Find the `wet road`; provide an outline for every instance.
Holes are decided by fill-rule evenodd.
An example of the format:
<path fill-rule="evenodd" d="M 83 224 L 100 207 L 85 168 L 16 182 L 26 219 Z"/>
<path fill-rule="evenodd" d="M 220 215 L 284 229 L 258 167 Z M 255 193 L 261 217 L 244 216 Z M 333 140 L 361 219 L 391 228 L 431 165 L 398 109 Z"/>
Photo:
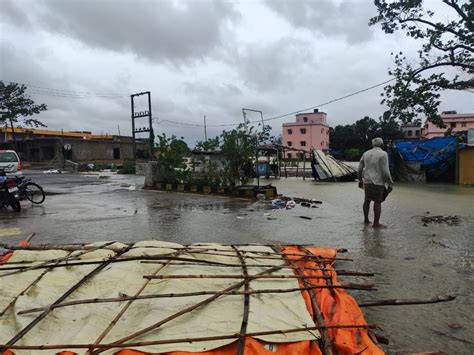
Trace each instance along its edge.
<path fill-rule="evenodd" d="M 134 185 L 143 181 L 141 177 L 124 177 L 102 178 L 63 174 L 47 176 L 35 175 L 35 179 L 51 193 L 44 205 L 35 207 L 23 202 L 23 210 L 19 216 L 10 211 L 0 211 L 0 241 L 13 243 L 19 241 L 19 236 L 1 236 L 1 229 L 17 230 L 23 234 L 37 232 L 36 243 L 73 243 L 106 240 L 131 241 L 155 239 L 184 243 L 207 242 L 238 243 L 310 243 L 320 246 L 349 248 L 348 256 L 355 261 L 340 263 L 340 267 L 378 273 L 375 278 L 358 281 L 374 281 L 379 291 L 353 293 L 359 301 L 390 298 L 427 298 L 451 293 L 457 297 L 454 302 L 428 305 L 368 308 L 364 309 L 368 322 L 382 325 L 382 334 L 390 339 L 390 344 L 384 348 L 391 351 L 444 351 L 454 354 L 474 353 L 473 345 L 444 336 L 437 335 L 434 331 L 473 342 L 474 312 L 473 296 L 474 284 L 473 272 L 474 232 L 474 190 L 450 185 L 396 184 L 394 191 L 383 205 L 382 221 L 388 228 L 375 230 L 362 224 L 361 207 L 363 192 L 357 188 L 355 183 L 319 183 L 293 178 L 272 181 L 284 195 L 318 199 L 324 202 L 317 209 L 298 206 L 292 210 L 269 211 L 266 204 L 228 198 L 136 190 Z M 460 224 L 456 226 L 432 224 L 423 227 L 421 216 L 439 214 L 461 216 Z M 458 329 L 450 328 L 456 324 L 462 327 Z M 299 218 L 311 216 L 311 220 Z"/>

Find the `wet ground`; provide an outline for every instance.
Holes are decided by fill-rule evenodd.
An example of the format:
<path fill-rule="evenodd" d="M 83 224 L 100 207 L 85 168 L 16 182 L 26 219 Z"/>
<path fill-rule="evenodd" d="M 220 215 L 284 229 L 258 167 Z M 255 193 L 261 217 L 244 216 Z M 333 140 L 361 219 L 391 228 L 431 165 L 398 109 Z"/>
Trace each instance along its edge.
<path fill-rule="evenodd" d="M 320 246 L 348 248 L 349 252 L 345 256 L 353 258 L 354 262 L 339 262 L 340 268 L 378 272 L 374 278 L 357 280 L 377 283 L 378 291 L 353 293 L 358 301 L 393 298 L 429 298 L 433 296 L 451 294 L 457 297 L 455 301 L 439 304 L 408 306 L 364 308 L 368 323 L 382 325 L 381 333 L 390 339 L 390 344 L 384 348 L 390 351 L 445 351 L 452 354 L 474 353 L 473 319 L 474 309 L 473 255 L 474 251 L 474 190 L 450 185 L 398 184 L 383 206 L 382 221 L 388 228 L 375 229 L 363 225 L 361 211 L 363 191 L 357 188 L 356 183 L 321 183 L 293 178 L 272 181 L 284 195 L 318 199 L 324 202 L 316 208 L 297 207 L 291 210 L 269 210 L 267 204 L 228 198 L 138 190 L 135 186 L 143 182 L 143 178 L 122 176 L 108 177 L 69 175 L 47 175 L 34 173 L 33 177 L 50 193 L 43 205 L 34 207 L 24 202 L 21 214 L 5 210 L 0 211 L 0 242 L 17 243 L 21 236 L 36 231 L 35 243 L 72 243 L 104 240 L 131 241 L 155 239 L 184 243 L 207 242 L 236 243 L 310 243 Z M 460 216 L 459 225 L 433 224 L 423 225 L 422 216 L 455 215 Z"/>

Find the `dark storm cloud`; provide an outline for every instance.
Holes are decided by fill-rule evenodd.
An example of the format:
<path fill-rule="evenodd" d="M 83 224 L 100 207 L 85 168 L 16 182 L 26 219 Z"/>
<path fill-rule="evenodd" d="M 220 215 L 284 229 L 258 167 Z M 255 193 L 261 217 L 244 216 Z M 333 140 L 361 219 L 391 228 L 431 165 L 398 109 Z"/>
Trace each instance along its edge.
<path fill-rule="evenodd" d="M 377 13 L 372 1 L 364 0 L 342 1 L 338 3 L 334 0 L 302 1 L 272 0 L 267 0 L 266 3 L 268 7 L 288 21 L 293 26 L 297 28 L 304 28 L 309 30 L 329 37 L 336 36 L 341 36 L 351 43 L 367 41 L 371 38 L 373 30 L 368 27 L 368 22 L 371 17 Z"/>
<path fill-rule="evenodd" d="M 111 1 L 77 0 L 66 1 L 60 0 L 49 0 L 40 2 L 3 0 L 2 3 L 5 8 L 6 20 L 18 26 L 30 23 L 34 26 L 55 34 L 67 36 L 80 41 L 88 46 L 120 52 L 129 52 L 156 62 L 164 60 L 183 62 L 195 58 L 205 57 L 216 47 L 220 45 L 226 33 L 229 22 L 238 18 L 238 14 L 233 8 L 232 4 L 219 1 L 194 1 L 175 3 L 170 1 L 122 0 Z"/>
<path fill-rule="evenodd" d="M 265 92 L 279 91 L 286 92 L 292 90 L 294 84 L 300 79 L 300 75 L 314 65 L 313 47 L 307 42 L 291 38 L 282 38 L 276 41 L 263 44 L 261 43 L 254 43 L 248 44 L 242 47 L 238 54 L 230 59 L 230 63 L 238 72 L 240 77 L 249 88 Z"/>

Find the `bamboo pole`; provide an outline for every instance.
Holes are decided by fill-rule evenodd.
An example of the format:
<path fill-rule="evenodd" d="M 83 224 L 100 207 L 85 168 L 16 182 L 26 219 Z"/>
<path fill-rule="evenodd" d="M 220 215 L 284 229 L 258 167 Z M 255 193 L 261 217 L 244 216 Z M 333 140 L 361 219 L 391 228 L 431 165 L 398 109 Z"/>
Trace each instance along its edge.
<path fill-rule="evenodd" d="M 428 299 L 423 300 L 419 299 L 391 299 L 371 301 L 359 304 L 359 307 L 365 307 L 388 306 L 412 305 L 425 304 L 447 302 L 456 299 L 456 297 L 451 295 L 445 296 L 439 296 Z"/>
<path fill-rule="evenodd" d="M 199 254 L 215 256 L 224 256 L 233 258 L 237 258 L 237 256 L 232 254 L 227 254 L 232 252 L 230 251 L 218 249 L 207 249 L 196 248 L 193 254 Z M 278 254 L 269 252 L 259 251 L 245 251 L 245 254 L 251 253 L 260 255 L 245 255 L 243 256 L 247 258 L 258 259 L 266 259 L 273 260 L 280 259 L 280 257 L 270 257 L 273 256 L 278 256 Z M 297 256 L 303 258 L 311 258 L 319 260 L 319 259 L 333 261 L 333 260 L 352 261 L 354 260 L 349 258 L 327 257 L 320 256 L 313 254 L 310 255 L 298 253 L 289 253 L 288 256 Z M 0 244 L 0 247 L 5 247 L 6 249 L 17 250 L 61 250 L 70 251 L 83 250 L 65 247 L 61 248 L 41 249 L 37 249 L 19 246 L 8 246 Z M 169 248 L 175 250 L 183 249 L 184 248 Z M 108 248 L 107 250 L 115 251 L 114 248 Z M 138 247 L 141 248 L 156 248 L 154 247 Z M 161 256 L 167 255 L 171 255 L 172 253 L 167 254 L 161 254 Z M 261 256 L 260 254 L 265 255 L 267 256 Z"/>
<path fill-rule="evenodd" d="M 372 277 L 376 274 L 372 272 L 365 272 L 348 270 L 340 269 L 327 268 L 311 267 L 295 267 L 288 265 L 286 265 L 281 268 L 294 269 L 298 268 L 302 270 L 310 270 L 321 271 L 334 272 L 342 276 L 355 276 Z M 270 267 L 275 266 L 270 264 L 251 264 L 246 267 L 251 268 L 255 267 L 259 268 L 266 267 Z M 199 265 L 199 263 L 185 262 L 180 263 L 173 263 L 173 266 L 182 265 L 190 266 L 195 265 Z M 219 267 L 229 267 L 236 268 L 241 267 L 237 264 L 220 264 Z M 140 263 L 160 264 L 165 263 L 161 261 L 145 260 Z"/>
<path fill-rule="evenodd" d="M 307 291 L 310 297 L 311 306 L 313 311 L 313 320 L 316 325 L 320 327 L 324 327 L 325 325 L 324 317 L 317 303 L 314 293 L 311 291 Z M 321 338 L 323 345 L 323 349 L 321 349 L 324 355 L 333 355 L 332 343 L 327 330 L 321 332 Z M 275 252 L 280 253 L 287 263 L 293 266 L 297 266 L 294 262 L 281 251 L 281 248 L 274 247 Z M 303 276 L 303 273 L 300 269 L 296 268 L 295 271 L 299 276 Z M 311 286 L 305 278 L 302 281 L 305 287 Z"/>
<path fill-rule="evenodd" d="M 322 264 L 321 262 L 319 265 L 321 272 L 322 270 L 323 275 L 330 276 L 329 277 L 326 281 L 328 285 L 329 284 L 331 286 L 333 285 L 333 281 L 331 277 L 331 275 L 327 275 L 329 274 L 324 270 L 325 268 Z M 298 248 L 304 252 L 306 253 L 304 254 L 310 255 L 312 254 L 311 251 L 304 247 L 300 246 Z M 335 294 L 334 289 L 330 289 L 330 293 L 334 298 Z"/>
<path fill-rule="evenodd" d="M 243 274 L 245 279 L 244 290 L 245 294 L 244 295 L 244 302 L 243 317 L 239 335 L 238 343 L 237 348 L 237 355 L 242 355 L 244 354 L 246 335 L 248 323 L 250 303 L 250 297 L 248 293 L 250 290 L 250 281 L 246 263 L 244 258 L 242 254 L 236 246 L 232 246 L 240 260 Z"/>
<path fill-rule="evenodd" d="M 236 339 L 240 336 L 239 332 L 234 334 L 230 334 L 204 337 L 184 338 L 159 340 L 130 343 L 121 343 L 117 342 L 113 343 L 92 345 L 93 344 L 64 344 L 42 345 L 15 345 L 9 346 L 6 344 L 0 344 L 0 350 L 51 350 L 74 349 L 89 349 L 93 347 L 100 349 L 102 351 L 114 348 L 133 348 L 146 346 L 170 344 L 183 343 L 189 343 L 231 339 Z M 301 332 L 309 332 L 317 330 L 330 329 L 372 329 L 378 327 L 374 324 L 366 325 L 355 325 L 333 325 L 321 327 L 320 326 L 308 327 L 263 331 L 247 333 L 246 337 L 256 337 L 277 334 L 287 334 Z"/>
<path fill-rule="evenodd" d="M 0 247 L 11 250 L 32 250 L 36 251 L 57 250 L 72 251 L 87 250 L 94 249 L 94 245 L 82 243 L 78 244 L 52 244 L 26 245 L 13 245 L 2 243 L 0 243 Z M 201 246 L 207 248 L 199 248 L 199 250 L 222 251 L 229 251 L 216 248 L 209 248 L 204 244 L 184 244 L 180 247 L 164 246 L 134 246 L 134 242 L 130 244 L 124 244 L 127 246 L 131 245 L 135 248 L 145 248 L 168 249 L 176 250 L 194 248 Z M 265 246 L 270 248 L 274 246 L 273 244 L 267 244 L 245 243 L 240 244 L 236 243 L 237 244 L 219 244 L 223 247 L 230 247 L 233 245 L 240 247 L 247 246 Z M 286 244 L 285 247 L 292 247 L 307 246 L 311 247 L 314 244 Z M 259 250 L 245 250 L 245 252 L 262 253 L 276 254 L 272 252 L 267 252 Z M 336 248 L 337 253 L 343 253 L 347 252 L 347 248 Z M 122 248 L 116 247 L 108 247 L 104 250 L 118 251 Z"/>
<path fill-rule="evenodd" d="M 325 279 L 329 277 L 325 276 L 313 276 L 301 275 L 303 276 L 295 275 L 264 275 L 260 276 L 254 275 L 238 275 L 234 274 L 224 275 L 209 275 L 201 274 L 199 275 L 144 275 L 143 278 L 148 279 L 197 279 L 195 278 L 202 279 L 244 279 L 250 276 L 254 279 L 295 279 L 293 278 L 302 279 Z"/>
<path fill-rule="evenodd" d="M 33 236 L 34 238 L 36 234 L 35 233 L 31 233 L 26 239 L 25 242 L 28 243 L 33 239 Z"/>
<path fill-rule="evenodd" d="M 156 329 L 169 322 L 200 307 L 209 303 L 216 299 L 221 295 L 216 294 L 204 300 L 190 306 L 178 312 L 147 327 L 137 331 L 115 342 L 118 344 L 121 344 Z M 223 290 L 223 292 L 227 292 L 239 288 L 244 284 L 246 280 L 244 280 L 230 286 Z M 273 272 L 280 269 L 279 267 L 275 267 L 261 272 L 258 276 Z M 250 276 L 249 280 L 253 278 Z"/>
<path fill-rule="evenodd" d="M 107 260 L 87 274 L 80 280 L 70 288 L 61 296 L 52 304 L 54 305 L 59 304 L 86 282 L 107 266 L 110 262 Z M 13 345 L 32 329 L 32 328 L 49 314 L 50 309 L 46 309 L 26 326 L 21 330 L 11 339 L 7 343 L 7 345 Z M 109 260 L 116 258 L 127 251 L 132 247 L 130 246 L 124 248 Z"/>
<path fill-rule="evenodd" d="M 109 242 L 101 246 L 96 246 L 95 248 L 88 250 L 83 251 L 75 255 L 71 255 L 71 253 L 64 257 L 54 259 L 35 265 L 28 267 L 24 269 L 19 269 L 15 271 L 13 271 L 9 273 L 0 274 L 0 278 L 13 275 L 15 274 L 33 270 L 35 270 L 43 266 L 47 267 L 51 265 L 51 263 L 61 262 L 73 259 L 76 259 L 83 255 L 92 251 L 95 251 L 102 248 L 104 246 L 110 245 L 111 244 L 116 242 Z M 0 271 L 2 270 L 0 267 Z"/>
<path fill-rule="evenodd" d="M 207 291 L 201 291 L 178 293 L 150 294 L 138 296 L 130 296 L 107 298 L 94 298 L 78 300 L 67 302 L 63 302 L 56 305 L 49 305 L 20 311 L 16 314 L 21 315 L 43 311 L 47 308 L 51 309 L 77 305 L 119 302 L 124 302 L 132 300 L 140 300 L 161 298 L 189 297 L 207 295 L 246 295 L 244 294 L 252 295 L 272 293 L 278 294 L 281 293 L 288 293 L 320 289 L 346 289 L 368 291 L 374 291 L 375 289 L 362 288 L 355 286 L 349 286 L 335 285 L 331 286 L 327 285 L 313 285 L 313 286 L 293 288 L 283 289 L 267 289 L 244 291 L 230 291 L 226 292 L 213 290 Z"/>

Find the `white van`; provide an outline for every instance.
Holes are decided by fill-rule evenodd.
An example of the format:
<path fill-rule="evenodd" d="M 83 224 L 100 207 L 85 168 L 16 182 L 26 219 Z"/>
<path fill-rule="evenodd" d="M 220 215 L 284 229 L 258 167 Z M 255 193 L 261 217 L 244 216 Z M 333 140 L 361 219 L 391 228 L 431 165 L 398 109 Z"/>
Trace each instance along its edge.
<path fill-rule="evenodd" d="M 18 155 L 15 151 L 11 150 L 0 150 L 0 170 L 3 170 L 7 176 L 22 176 L 22 165 L 20 159 Z"/>

